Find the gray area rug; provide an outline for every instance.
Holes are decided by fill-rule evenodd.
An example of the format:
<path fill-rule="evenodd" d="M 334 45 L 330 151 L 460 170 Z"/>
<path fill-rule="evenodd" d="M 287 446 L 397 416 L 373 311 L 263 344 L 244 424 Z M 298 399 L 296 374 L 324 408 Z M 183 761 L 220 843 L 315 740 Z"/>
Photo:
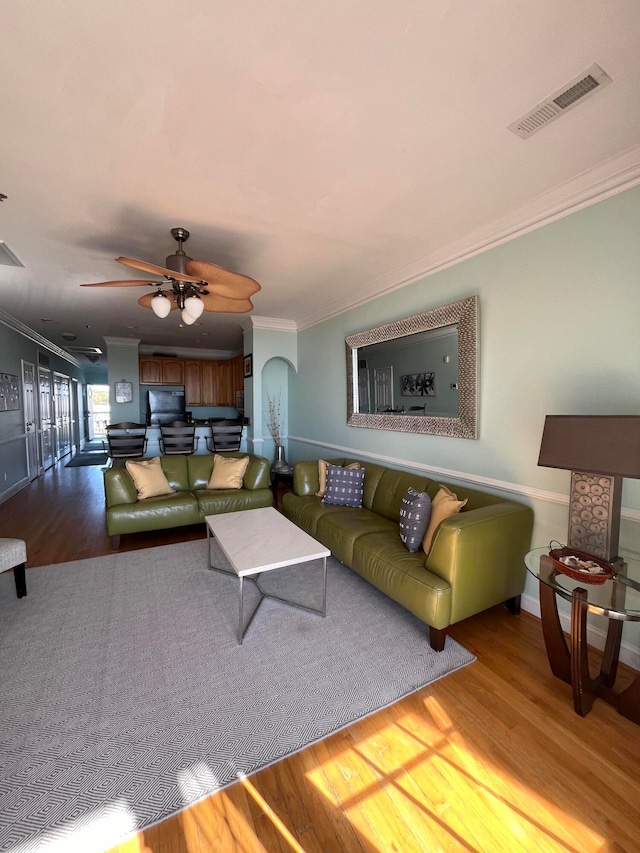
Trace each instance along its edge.
<path fill-rule="evenodd" d="M 18 601 L 10 573 L 0 574 L 0 850 L 21 853 L 29 851 L 101 851 L 249 774 L 305 747 L 474 660 L 473 656 L 448 637 L 444 653 L 436 654 L 429 648 L 424 625 L 337 561 L 329 559 L 326 618 L 265 599 L 240 646 L 237 642 L 238 579 L 207 569 L 206 542 L 202 540 L 28 570 L 28 596 Z M 314 607 L 321 604 L 321 561 L 263 575 L 263 585 Z M 249 606 L 258 599 L 252 584 L 246 584 Z"/>

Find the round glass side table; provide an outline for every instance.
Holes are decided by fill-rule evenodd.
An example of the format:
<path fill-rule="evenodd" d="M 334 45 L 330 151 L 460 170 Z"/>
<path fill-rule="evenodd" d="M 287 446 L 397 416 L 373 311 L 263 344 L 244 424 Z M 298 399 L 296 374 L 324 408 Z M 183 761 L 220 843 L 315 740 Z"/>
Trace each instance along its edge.
<path fill-rule="evenodd" d="M 574 710 L 583 717 L 588 713 L 596 698 L 601 698 L 614 705 L 621 714 L 640 724 L 640 676 L 621 693 L 614 690 L 624 621 L 640 621 L 640 583 L 627 575 L 628 565 L 621 561 L 614 564 L 615 574 L 603 584 L 591 584 L 575 580 L 557 570 L 548 555 L 548 548 L 542 547 L 531 551 L 524 557 L 527 570 L 538 579 L 542 627 L 549 663 L 554 675 L 572 686 Z M 609 619 L 606 641 L 600 671 L 593 679 L 589 671 L 587 636 L 587 612 L 605 616 Z M 570 645 L 566 640 L 560 621 L 557 604 L 558 596 L 571 603 L 571 620 Z M 634 560 L 633 573 L 640 577 L 640 563 Z"/>

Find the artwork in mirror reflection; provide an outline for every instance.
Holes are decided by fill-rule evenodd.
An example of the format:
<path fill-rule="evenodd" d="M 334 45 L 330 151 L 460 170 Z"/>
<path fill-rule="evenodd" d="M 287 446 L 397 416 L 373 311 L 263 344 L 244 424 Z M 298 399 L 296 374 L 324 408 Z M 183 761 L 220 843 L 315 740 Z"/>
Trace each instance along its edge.
<path fill-rule="evenodd" d="M 351 426 L 467 438 L 477 438 L 477 296 L 443 306 L 372 329 L 346 337 L 347 371 L 347 423 Z"/>

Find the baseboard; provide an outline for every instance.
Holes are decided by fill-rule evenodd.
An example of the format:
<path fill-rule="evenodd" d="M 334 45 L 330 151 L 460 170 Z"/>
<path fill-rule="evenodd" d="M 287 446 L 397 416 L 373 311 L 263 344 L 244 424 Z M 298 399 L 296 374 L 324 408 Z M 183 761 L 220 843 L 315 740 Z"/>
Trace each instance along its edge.
<path fill-rule="evenodd" d="M 634 669 L 640 671 L 640 651 L 636 648 L 623 641 L 621 644 L 620 657 L 620 661 Z M 587 637 L 589 645 L 600 650 L 604 650 L 606 638 L 606 633 L 601 629 L 588 624 L 587 631 Z M 540 618 L 540 605 L 538 599 L 530 595 L 523 594 L 521 600 L 521 606 L 523 610 L 539 618 Z M 559 612 L 560 621 L 564 632 L 570 634 L 570 613 Z"/>

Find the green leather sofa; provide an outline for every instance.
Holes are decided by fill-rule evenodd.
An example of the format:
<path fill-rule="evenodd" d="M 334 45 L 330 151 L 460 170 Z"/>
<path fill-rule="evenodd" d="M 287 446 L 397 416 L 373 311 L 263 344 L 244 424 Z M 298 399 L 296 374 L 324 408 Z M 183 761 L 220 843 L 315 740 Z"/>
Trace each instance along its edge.
<path fill-rule="evenodd" d="M 112 537 L 112 547 L 117 550 L 122 534 L 171 528 L 201 523 L 206 516 L 273 505 L 273 496 L 270 486 L 270 462 L 264 457 L 236 452 L 225 452 L 218 454 L 227 457 L 250 456 L 250 462 L 244 476 L 242 489 L 208 490 L 206 487 L 213 469 L 214 454 L 183 456 L 176 455 L 160 456 L 161 465 L 170 486 L 176 490 L 173 494 L 138 501 L 134 484 L 123 463 L 109 469 L 104 474 L 108 534 Z"/>
<path fill-rule="evenodd" d="M 443 650 L 448 626 L 500 603 L 506 603 L 512 612 L 518 613 L 526 574 L 523 556 L 530 549 L 533 521 L 533 511 L 525 505 L 461 486 L 450 486 L 460 500 L 469 499 L 461 512 L 443 521 L 437 529 L 428 556 L 422 551 L 410 553 L 400 540 L 398 524 L 401 502 L 409 486 L 428 493 L 432 499 L 439 489 L 439 482 L 420 475 L 388 468 L 362 460 L 340 458 L 329 460 L 332 464 L 345 465 L 358 460 L 365 469 L 363 509 L 323 504 L 315 494 L 319 489 L 318 460 L 301 462 L 294 464 L 293 491 L 284 495 L 282 510 L 287 517 L 329 549 L 334 556 L 429 625 L 430 644 L 437 651 Z"/>

